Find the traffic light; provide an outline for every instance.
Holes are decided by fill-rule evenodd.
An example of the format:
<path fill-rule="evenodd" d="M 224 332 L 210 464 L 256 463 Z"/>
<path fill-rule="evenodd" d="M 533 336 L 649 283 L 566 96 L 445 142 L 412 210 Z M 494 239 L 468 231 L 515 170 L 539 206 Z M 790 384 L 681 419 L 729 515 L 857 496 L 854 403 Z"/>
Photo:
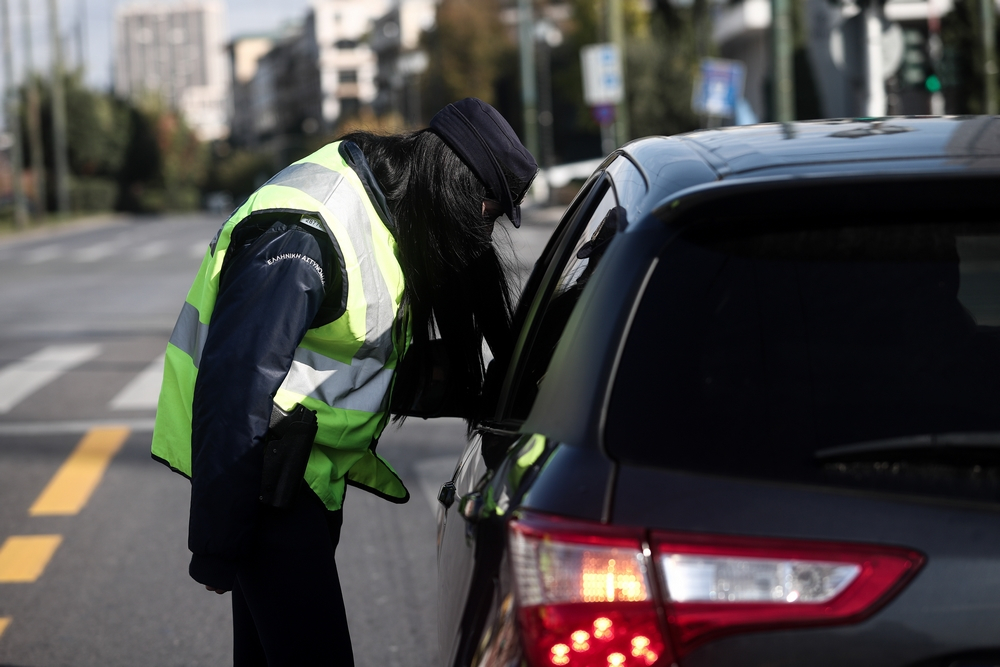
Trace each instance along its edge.
<path fill-rule="evenodd" d="M 926 87 L 930 90 L 928 83 L 933 74 L 929 57 L 927 51 L 927 40 L 921 29 L 905 28 L 903 32 L 904 50 L 903 61 L 900 72 L 900 79 L 904 87 L 915 88 Z"/>
<path fill-rule="evenodd" d="M 936 62 L 931 54 L 933 50 L 924 30 L 917 28 L 903 28 L 904 54 L 899 76 L 902 87 L 913 89 L 922 89 L 932 94 L 941 92 L 945 84 L 950 80 L 949 73 L 950 62 L 954 58 L 948 58 L 947 49 L 944 58 L 939 58 Z"/>

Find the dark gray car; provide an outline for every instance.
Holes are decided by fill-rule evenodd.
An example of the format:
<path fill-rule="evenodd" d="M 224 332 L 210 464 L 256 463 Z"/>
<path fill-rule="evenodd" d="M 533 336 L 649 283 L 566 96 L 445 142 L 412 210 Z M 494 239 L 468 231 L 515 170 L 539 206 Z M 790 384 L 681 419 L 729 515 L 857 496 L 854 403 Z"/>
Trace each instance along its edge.
<path fill-rule="evenodd" d="M 767 665 L 968 667 L 1000 664 L 1000 119 L 967 117 L 829 121 L 723 129 L 633 142 L 607 158 L 571 205 L 528 281 L 518 309 L 516 348 L 491 364 L 478 427 L 441 497 L 439 532 L 439 620 L 441 657 L 448 665 L 570 667 Z"/>

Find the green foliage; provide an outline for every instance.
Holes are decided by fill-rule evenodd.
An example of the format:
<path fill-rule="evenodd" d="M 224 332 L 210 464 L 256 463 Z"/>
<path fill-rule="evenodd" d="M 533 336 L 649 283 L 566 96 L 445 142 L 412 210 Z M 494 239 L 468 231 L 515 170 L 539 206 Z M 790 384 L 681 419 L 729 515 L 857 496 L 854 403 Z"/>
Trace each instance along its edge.
<path fill-rule="evenodd" d="M 84 88 L 78 72 L 67 76 L 65 87 L 65 95 L 67 111 L 67 139 L 70 171 L 74 174 L 86 177 L 115 177 L 123 165 L 130 134 L 128 104 L 108 95 Z"/>
<path fill-rule="evenodd" d="M 514 48 L 498 24 L 499 5 L 495 0 L 442 0 L 437 8 L 435 27 L 424 35 L 423 42 L 429 56 L 429 66 L 423 80 L 423 103 L 430 114 L 453 101 L 467 97 L 477 97 L 491 104 L 495 102 L 496 83 L 501 74 L 500 66 L 504 53 Z"/>
<path fill-rule="evenodd" d="M 986 75 L 983 49 L 980 39 L 982 28 L 980 0 L 955 0 L 953 11 L 945 15 L 941 21 L 941 38 L 944 45 L 945 62 L 937 64 L 939 83 L 944 89 L 948 102 L 949 113 L 968 114 L 982 114 L 986 111 L 984 83 Z M 993 41 L 1000 41 L 1000 22 L 996 22 L 999 27 Z"/>
<path fill-rule="evenodd" d="M 118 184 L 116 180 L 110 178 L 94 177 L 80 177 L 71 179 L 70 186 L 70 200 L 72 210 L 80 212 L 101 211 L 113 210 L 118 199 Z"/>
<path fill-rule="evenodd" d="M 672 134 L 698 128 L 699 120 L 691 109 L 692 86 L 697 72 L 700 57 L 710 55 L 702 49 L 703 41 L 699 39 L 699 31 L 706 28 L 699 23 L 706 9 L 704 0 L 696 0 L 692 7 L 676 7 L 665 1 L 657 2 L 650 17 L 647 37 L 630 40 L 626 60 L 627 72 L 626 87 L 630 111 L 631 133 L 635 137 L 659 134 Z"/>
<path fill-rule="evenodd" d="M 242 201 L 267 180 L 275 171 L 272 157 L 264 153 L 242 149 L 231 149 L 228 145 L 219 143 L 214 152 L 206 187 L 207 191 L 227 192 L 235 202 Z"/>
<path fill-rule="evenodd" d="M 146 99 L 137 104 L 84 87 L 80 71 L 65 75 L 64 87 L 67 110 L 67 145 L 70 174 L 70 202 L 75 211 L 118 210 L 142 211 L 188 210 L 200 207 L 201 189 L 206 180 L 208 164 L 207 150 L 176 112 L 165 107 L 155 98 Z M 54 163 L 51 81 L 40 79 L 42 128 L 46 170 L 49 175 L 49 209 L 55 209 L 55 193 L 52 183 Z M 21 120 L 27 137 L 27 118 Z"/>

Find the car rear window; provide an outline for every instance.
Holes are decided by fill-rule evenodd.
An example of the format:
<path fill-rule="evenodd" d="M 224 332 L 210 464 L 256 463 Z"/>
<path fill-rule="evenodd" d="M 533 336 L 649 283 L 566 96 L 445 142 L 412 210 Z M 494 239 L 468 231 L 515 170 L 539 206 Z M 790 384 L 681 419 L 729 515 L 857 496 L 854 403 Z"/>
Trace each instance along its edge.
<path fill-rule="evenodd" d="M 636 312 L 612 391 L 605 436 L 610 455 L 627 462 L 709 473 L 839 485 L 996 501 L 1000 496 L 1000 226 L 993 221 L 895 222 L 858 220 L 803 230 L 793 224 L 723 223 L 691 228 L 665 247 Z"/>

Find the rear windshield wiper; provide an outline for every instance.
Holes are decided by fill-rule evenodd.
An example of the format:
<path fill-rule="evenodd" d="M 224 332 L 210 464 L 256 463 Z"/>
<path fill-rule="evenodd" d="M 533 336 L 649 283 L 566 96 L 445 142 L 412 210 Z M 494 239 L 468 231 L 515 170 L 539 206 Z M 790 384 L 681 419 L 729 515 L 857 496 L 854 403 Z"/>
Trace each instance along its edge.
<path fill-rule="evenodd" d="M 848 462 L 887 461 L 934 463 L 949 465 L 1000 465 L 1000 432 L 960 432 L 956 433 L 930 434 L 875 440 L 821 449 L 814 452 L 814 457 L 821 463 Z"/>

